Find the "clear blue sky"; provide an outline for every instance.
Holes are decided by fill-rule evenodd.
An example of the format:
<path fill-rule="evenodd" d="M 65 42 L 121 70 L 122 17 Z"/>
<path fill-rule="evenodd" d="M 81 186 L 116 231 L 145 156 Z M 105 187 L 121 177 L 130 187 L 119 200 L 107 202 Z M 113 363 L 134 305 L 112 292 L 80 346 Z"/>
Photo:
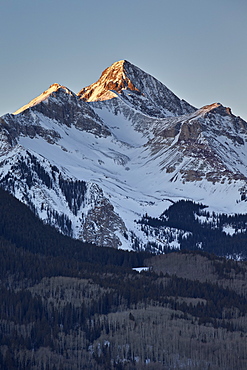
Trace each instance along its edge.
<path fill-rule="evenodd" d="M 126 59 L 157 78 L 177 95 L 197 107 L 216 102 L 232 108 L 233 113 L 247 120 L 247 104 L 246 100 L 247 80 L 247 0 L 239 0 L 93 0 L 89 1 L 79 0 L 0 0 L 0 23 L 1 27 L 0 44 L 1 55 L 0 60 L 0 115 L 16 110 L 44 91 L 53 83 L 57 82 L 66 86 L 77 93 L 80 89 L 96 81 L 104 69 L 116 61 Z"/>

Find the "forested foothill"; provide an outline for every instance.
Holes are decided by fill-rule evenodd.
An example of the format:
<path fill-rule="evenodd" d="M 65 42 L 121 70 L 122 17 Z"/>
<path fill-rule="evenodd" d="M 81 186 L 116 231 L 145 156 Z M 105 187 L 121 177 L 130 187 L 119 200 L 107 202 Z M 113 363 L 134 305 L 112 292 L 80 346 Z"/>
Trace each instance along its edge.
<path fill-rule="evenodd" d="M 62 235 L 36 218 L 30 210 L 6 192 L 0 189 L 0 292 L 1 296 L 0 315 L 0 369 L 6 370 L 19 369 L 65 370 L 84 369 L 204 369 L 245 370 L 247 362 L 247 262 L 227 259 L 199 250 L 185 250 L 156 256 L 146 253 L 130 252 L 96 246 L 78 241 Z M 149 271 L 135 272 L 132 267 L 149 266 Z M 168 215 L 163 215 L 163 219 L 168 219 Z"/>
<path fill-rule="evenodd" d="M 155 218 L 145 215 L 138 223 L 142 225 L 143 230 L 147 233 L 155 232 L 162 236 L 162 229 L 164 234 L 163 237 L 167 237 L 167 228 L 173 229 L 177 229 L 181 231 L 177 240 L 181 250 L 201 250 L 221 256 L 230 257 L 236 259 L 247 260 L 247 214 L 235 214 L 233 215 L 210 213 L 204 205 L 195 203 L 192 201 L 180 200 L 169 207 L 159 218 Z M 168 252 L 172 250 L 168 244 L 164 251 Z M 155 248 L 159 249 L 158 244 Z"/>

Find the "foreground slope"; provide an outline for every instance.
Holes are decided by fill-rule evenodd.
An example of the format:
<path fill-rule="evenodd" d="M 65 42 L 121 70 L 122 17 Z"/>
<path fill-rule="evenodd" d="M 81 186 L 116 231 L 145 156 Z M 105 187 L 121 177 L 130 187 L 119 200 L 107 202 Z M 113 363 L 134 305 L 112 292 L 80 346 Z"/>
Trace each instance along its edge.
<path fill-rule="evenodd" d="M 172 203 L 182 199 L 188 199 L 205 204 L 210 211 L 229 213 L 246 213 L 247 169 L 247 122 L 233 115 L 230 110 L 217 103 L 202 108 L 198 110 L 176 96 L 160 82 L 127 61 L 120 61 L 105 70 L 97 82 L 81 90 L 77 95 L 62 85 L 54 84 L 49 89 L 13 114 L 4 115 L 0 120 L 1 134 L 0 181 L 2 186 L 31 208 L 44 221 L 55 226 L 65 234 L 100 245 L 125 248 L 146 248 L 148 243 L 160 243 L 161 250 L 167 246 L 178 246 L 178 230 L 170 230 L 172 237 L 161 240 L 160 235 L 147 235 L 138 222 L 145 214 L 158 218 Z"/>

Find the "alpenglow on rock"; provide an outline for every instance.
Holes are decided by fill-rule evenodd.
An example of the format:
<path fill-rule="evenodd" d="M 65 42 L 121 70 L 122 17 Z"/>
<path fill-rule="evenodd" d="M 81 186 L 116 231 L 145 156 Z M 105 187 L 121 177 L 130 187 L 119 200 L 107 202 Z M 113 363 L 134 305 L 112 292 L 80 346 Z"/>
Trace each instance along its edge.
<path fill-rule="evenodd" d="M 206 204 L 209 211 L 229 213 L 246 213 L 247 173 L 247 123 L 239 117 L 235 117 L 228 108 L 216 103 L 197 109 L 179 98 L 158 80 L 127 61 L 118 61 L 105 70 L 97 82 L 80 90 L 78 94 L 59 84 L 53 84 L 42 94 L 12 114 L 3 115 L 0 119 L 1 140 L 0 153 L 0 185 L 33 210 L 44 222 L 52 225 L 67 235 L 104 246 L 128 249 L 144 249 L 156 244 L 161 252 L 167 245 L 178 247 L 181 233 L 176 230 L 169 230 L 169 238 L 156 232 L 147 233 L 138 222 L 144 215 L 159 217 L 171 204 L 183 198 Z"/>

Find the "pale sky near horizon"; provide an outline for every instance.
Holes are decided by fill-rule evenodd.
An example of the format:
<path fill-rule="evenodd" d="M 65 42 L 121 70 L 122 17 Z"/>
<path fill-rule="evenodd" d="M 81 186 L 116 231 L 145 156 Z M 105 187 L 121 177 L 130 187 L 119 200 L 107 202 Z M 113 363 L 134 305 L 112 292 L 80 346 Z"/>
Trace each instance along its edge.
<path fill-rule="evenodd" d="M 233 113 L 247 120 L 247 104 L 246 100 L 247 80 L 247 0 L 241 0 L 123 0 L 94 0 L 90 1 L 76 0 L 0 0 L 0 23 L 1 27 L 0 46 L 1 53 L 0 64 L 0 115 L 13 112 L 47 89 L 50 85 L 56 82 L 66 86 L 76 93 L 82 88 L 96 81 L 103 70 L 118 60 L 126 59 L 158 79 L 182 99 L 197 107 L 217 102 L 230 107 Z"/>

